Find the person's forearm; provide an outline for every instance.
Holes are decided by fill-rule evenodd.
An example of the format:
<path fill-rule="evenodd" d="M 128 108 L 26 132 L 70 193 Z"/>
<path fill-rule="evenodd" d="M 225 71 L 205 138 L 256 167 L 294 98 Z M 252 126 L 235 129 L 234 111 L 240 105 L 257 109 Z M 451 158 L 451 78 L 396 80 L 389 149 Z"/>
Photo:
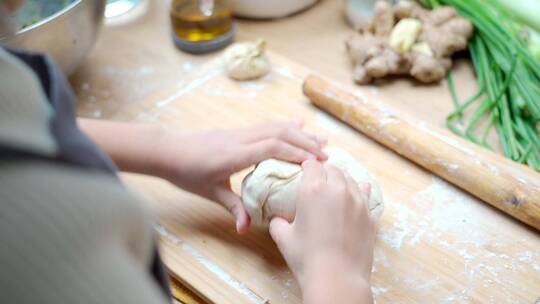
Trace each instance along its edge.
<path fill-rule="evenodd" d="M 368 280 L 357 274 L 355 270 L 345 267 L 339 267 L 340 262 L 334 263 L 321 262 L 310 268 L 302 282 L 303 304 L 310 304 L 336 303 L 349 304 L 366 304 L 373 303 L 370 285 Z"/>
<path fill-rule="evenodd" d="M 164 128 L 157 125 L 138 123 L 128 123 L 79 118 L 78 123 L 81 130 L 85 133 L 103 150 L 109 155 L 121 171 L 161 176 L 160 167 L 155 157 L 158 151 L 158 143 L 165 132 Z"/>

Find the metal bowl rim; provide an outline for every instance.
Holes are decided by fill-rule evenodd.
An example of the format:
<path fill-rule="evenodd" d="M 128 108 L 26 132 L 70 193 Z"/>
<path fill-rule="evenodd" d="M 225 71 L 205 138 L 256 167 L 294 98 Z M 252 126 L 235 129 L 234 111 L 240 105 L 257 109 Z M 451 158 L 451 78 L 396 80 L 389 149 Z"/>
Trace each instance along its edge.
<path fill-rule="evenodd" d="M 70 10 L 84 1 L 82 0 L 76 0 L 74 1 L 57 12 L 37 22 L 16 32 L 13 36 L 14 37 L 31 31 L 43 25 L 52 21 L 52 20 L 65 14 Z"/>

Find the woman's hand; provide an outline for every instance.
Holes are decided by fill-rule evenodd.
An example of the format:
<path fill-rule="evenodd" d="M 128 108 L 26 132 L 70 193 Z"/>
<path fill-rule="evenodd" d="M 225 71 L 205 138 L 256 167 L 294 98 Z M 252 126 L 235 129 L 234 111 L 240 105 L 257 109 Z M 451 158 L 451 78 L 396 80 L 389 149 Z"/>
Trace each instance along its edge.
<path fill-rule="evenodd" d="M 275 158 L 300 163 L 308 159 L 326 160 L 327 156 L 322 151 L 325 141 L 311 134 L 302 131 L 302 123 L 286 123 L 270 124 L 246 129 L 205 131 L 197 133 L 171 131 L 154 124 L 143 124 L 106 121 L 80 118 L 78 122 L 81 129 L 97 143 L 113 160 L 122 171 L 151 175 L 163 178 L 184 189 L 219 203 L 234 215 L 238 233 L 244 233 L 249 229 L 250 221 L 239 196 L 231 190 L 230 175 L 268 158 Z"/>
<path fill-rule="evenodd" d="M 253 128 L 234 130 L 219 130 L 196 133 L 178 133 L 167 131 L 156 146 L 156 160 L 160 169 L 158 175 L 168 180 L 172 183 L 186 190 L 219 203 L 223 206 L 235 217 L 237 231 L 244 234 L 249 228 L 250 222 L 249 217 L 244 208 L 240 197 L 232 191 L 230 183 L 231 175 L 268 158 L 275 158 L 298 163 L 311 159 L 325 160 L 327 157 L 322 151 L 325 142 L 314 135 L 301 131 L 302 123 L 282 123 L 258 126 Z"/>
<path fill-rule="evenodd" d="M 375 230 L 367 205 L 370 192 L 369 185 L 365 184 L 361 189 L 353 179 L 332 165 L 324 165 L 316 161 L 309 160 L 303 163 L 304 175 L 296 202 L 296 216 L 294 222 L 290 223 L 280 218 L 273 218 L 270 224 L 270 233 L 299 282 L 304 296 L 304 303 L 371 303 L 371 293 L 369 283 L 372 265 Z"/>

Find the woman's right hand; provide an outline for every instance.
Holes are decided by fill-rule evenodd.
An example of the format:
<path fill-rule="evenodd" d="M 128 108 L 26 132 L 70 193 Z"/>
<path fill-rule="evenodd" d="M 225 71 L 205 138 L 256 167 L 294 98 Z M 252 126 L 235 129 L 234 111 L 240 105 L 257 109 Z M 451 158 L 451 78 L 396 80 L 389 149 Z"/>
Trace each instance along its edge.
<path fill-rule="evenodd" d="M 298 281 L 303 293 L 304 303 L 371 303 L 370 277 L 372 265 L 375 234 L 374 224 L 370 218 L 367 204 L 371 189 L 367 183 L 359 187 L 355 181 L 336 167 L 313 160 L 307 160 L 302 164 L 304 171 L 303 179 L 296 202 L 296 217 L 292 224 L 280 218 L 273 218 L 270 224 L 270 233 Z"/>

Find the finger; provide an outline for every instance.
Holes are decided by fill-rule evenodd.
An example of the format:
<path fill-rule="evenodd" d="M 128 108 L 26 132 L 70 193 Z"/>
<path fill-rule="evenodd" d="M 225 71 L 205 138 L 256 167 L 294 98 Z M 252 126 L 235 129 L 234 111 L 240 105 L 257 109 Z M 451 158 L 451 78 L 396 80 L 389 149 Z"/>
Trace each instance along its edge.
<path fill-rule="evenodd" d="M 293 145 L 303 149 L 313 154 L 318 158 L 322 160 L 327 159 L 327 155 L 323 152 L 321 148 L 325 144 L 325 140 L 321 140 L 315 135 L 305 132 L 301 130 L 302 122 L 285 123 L 266 125 L 255 129 L 245 130 L 243 137 L 243 142 L 250 143 L 271 138 L 279 138 Z"/>
<path fill-rule="evenodd" d="M 307 133 L 297 128 L 290 128 L 279 132 L 276 136 L 285 141 L 295 146 L 307 151 L 316 156 L 321 160 L 326 160 L 328 157 L 321 148 L 322 148 L 317 139 L 316 136 Z"/>
<path fill-rule="evenodd" d="M 306 136 L 307 136 L 318 143 L 320 147 L 321 147 L 325 146 L 328 142 L 326 138 L 320 137 L 314 134 L 306 132 L 304 132 Z M 304 119 L 299 119 L 294 122 L 299 129 L 301 129 L 303 128 L 305 123 Z"/>
<path fill-rule="evenodd" d="M 314 141 L 316 142 L 320 150 L 321 149 L 328 145 L 328 141 L 327 139 L 310 133 L 304 132 L 304 133 Z M 323 161 L 328 159 L 328 153 L 327 155 L 325 151 L 321 151 L 324 153 L 324 158 L 319 158 L 320 160 L 324 160 Z"/>
<path fill-rule="evenodd" d="M 327 139 L 322 137 L 316 136 L 316 140 L 318 141 L 320 146 L 323 147 L 327 145 L 328 144 L 328 140 Z"/>
<path fill-rule="evenodd" d="M 315 134 L 308 132 L 304 131 L 300 128 L 299 130 L 307 137 L 316 143 L 319 144 L 319 138 Z"/>
<path fill-rule="evenodd" d="M 347 184 L 347 188 L 353 197 L 356 203 L 363 203 L 365 198 L 365 196 L 360 189 L 359 184 L 346 172 L 344 172 L 345 179 Z M 362 184 L 362 186 L 364 185 L 366 184 Z"/>
<path fill-rule="evenodd" d="M 243 138 L 245 143 L 250 143 L 266 139 L 273 137 L 282 130 L 289 128 L 296 128 L 300 129 L 302 126 L 302 124 L 298 122 L 281 122 L 277 123 L 270 123 L 264 124 L 254 127 L 247 128 L 243 130 Z"/>
<path fill-rule="evenodd" d="M 294 129 L 292 130 L 296 130 L 304 137 L 305 137 L 314 143 L 314 144 L 319 145 L 319 140 L 317 136 L 315 134 L 304 131 L 301 129 Z"/>
<path fill-rule="evenodd" d="M 273 139 L 268 139 L 245 146 L 236 158 L 237 162 L 234 167 L 234 171 L 238 171 L 258 163 L 267 159 L 274 158 L 295 163 L 301 163 L 306 160 L 316 158 L 313 154 L 278 139 L 272 138 Z"/>
<path fill-rule="evenodd" d="M 249 230 L 250 224 L 250 219 L 241 201 L 241 198 L 229 189 L 221 189 L 221 188 L 216 191 L 216 198 L 221 205 L 223 206 L 234 216 L 236 225 L 236 229 L 239 234 L 244 234 Z"/>
<path fill-rule="evenodd" d="M 289 244 L 289 240 L 291 239 L 292 231 L 292 225 L 282 218 L 278 217 L 275 217 L 271 219 L 269 226 L 269 232 L 272 238 L 282 253 L 286 251 Z"/>
<path fill-rule="evenodd" d="M 315 160 L 308 160 L 302 163 L 303 173 L 302 183 L 304 184 L 308 183 L 309 184 L 313 184 L 322 185 L 326 183 L 327 179 L 327 173 L 322 164 Z"/>
<path fill-rule="evenodd" d="M 328 184 L 340 185 L 341 186 L 347 187 L 347 184 L 343 171 L 335 166 L 330 164 L 325 164 L 324 166 L 327 172 L 327 176 Z"/>

